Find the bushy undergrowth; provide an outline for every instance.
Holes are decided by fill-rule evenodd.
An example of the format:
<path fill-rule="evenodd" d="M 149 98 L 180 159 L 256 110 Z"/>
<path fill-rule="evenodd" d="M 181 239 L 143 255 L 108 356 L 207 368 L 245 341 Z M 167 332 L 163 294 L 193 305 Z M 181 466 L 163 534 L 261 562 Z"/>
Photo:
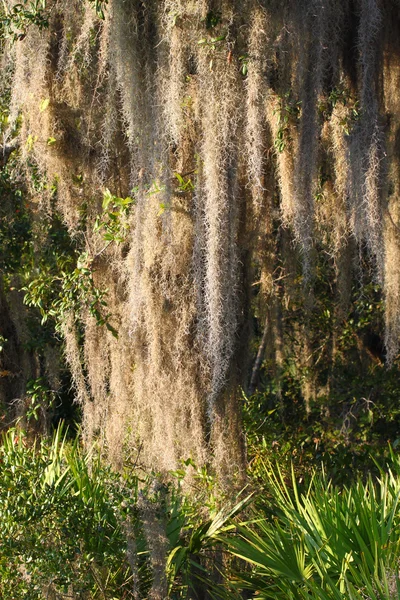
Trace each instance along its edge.
<path fill-rule="evenodd" d="M 237 598 L 351 600 L 393 600 L 400 595 L 399 569 L 400 549 L 400 460 L 391 452 L 390 467 L 377 468 L 378 476 L 355 476 L 344 485 L 335 486 L 323 470 L 309 474 L 265 461 L 259 464 L 257 475 L 238 499 L 229 501 L 218 493 L 216 482 L 204 468 L 198 469 L 190 459 L 166 481 L 156 476 L 140 476 L 135 472 L 117 474 L 104 465 L 97 452 L 83 453 L 78 443 L 68 441 L 60 427 L 51 439 L 34 442 L 21 431 L 12 430 L 3 434 L 0 452 L 0 597 L 12 600 L 39 600 L 50 598 L 100 599 L 104 600 L 166 598 L 176 599 Z"/>
<path fill-rule="evenodd" d="M 78 445 L 67 443 L 60 428 L 51 442 L 44 440 L 32 444 L 22 432 L 10 431 L 3 435 L 0 451 L 0 597 L 12 600 L 67 597 L 86 598 L 129 598 L 132 584 L 127 554 L 127 537 L 123 526 L 129 516 L 134 522 L 137 499 L 137 477 L 122 478 L 103 466 L 98 458 L 90 459 L 82 453 Z"/>
<path fill-rule="evenodd" d="M 255 504 L 252 520 L 240 523 L 235 536 L 226 540 L 230 552 L 252 566 L 250 570 L 241 570 L 231 580 L 232 587 L 241 590 L 246 589 L 257 598 L 292 599 L 394 600 L 400 593 L 399 566 L 400 542 L 399 537 L 400 515 L 399 507 L 400 483 L 398 462 L 393 462 L 396 471 L 382 472 L 376 481 L 370 476 L 365 483 L 359 478 L 340 488 L 331 484 L 324 473 L 314 474 L 308 484 L 298 484 L 294 470 L 289 478 L 276 467 L 270 464 L 264 467 L 264 481 L 267 497 L 259 498 Z"/>
<path fill-rule="evenodd" d="M 231 518 L 248 500 L 241 501 L 232 509 L 221 509 L 221 500 L 213 478 L 203 469 L 198 469 L 190 459 L 181 469 L 171 474 L 171 482 L 165 483 L 160 476 L 137 474 L 131 469 L 118 474 L 105 465 L 97 451 L 83 452 L 78 442 L 70 442 L 60 426 L 51 440 L 43 438 L 34 442 L 24 431 L 10 430 L 2 435 L 0 450 L 0 597 L 9 600 L 39 600 L 50 598 L 103 599 L 192 598 L 205 591 L 218 570 L 212 562 L 222 547 L 216 536 L 232 528 Z M 182 492 L 182 481 L 188 474 L 191 482 L 186 485 L 187 493 Z"/>

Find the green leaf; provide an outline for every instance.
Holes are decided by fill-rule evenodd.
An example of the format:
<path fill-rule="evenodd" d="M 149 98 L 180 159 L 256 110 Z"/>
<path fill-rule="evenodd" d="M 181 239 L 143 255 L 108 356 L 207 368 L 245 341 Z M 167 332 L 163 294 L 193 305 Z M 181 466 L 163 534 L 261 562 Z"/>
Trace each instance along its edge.
<path fill-rule="evenodd" d="M 103 190 L 103 201 L 102 206 L 103 210 L 107 209 L 111 202 L 113 201 L 114 197 L 108 188 L 105 188 L 104 192 Z"/>
<path fill-rule="evenodd" d="M 45 111 L 48 107 L 50 102 L 50 99 L 48 98 L 44 99 L 40 102 L 40 111 L 41 113 Z"/>

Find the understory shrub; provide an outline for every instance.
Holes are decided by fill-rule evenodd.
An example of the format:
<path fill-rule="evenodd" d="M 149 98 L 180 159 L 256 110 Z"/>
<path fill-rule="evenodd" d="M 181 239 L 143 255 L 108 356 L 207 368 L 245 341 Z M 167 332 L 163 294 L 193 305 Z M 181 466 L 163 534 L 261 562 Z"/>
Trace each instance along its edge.
<path fill-rule="evenodd" d="M 399 462 L 393 455 L 392 470 L 381 471 L 378 478 L 368 477 L 364 482 L 360 477 L 341 487 L 332 485 L 323 471 L 313 475 L 307 484 L 292 471 L 288 475 L 272 464 L 264 464 L 264 493 L 255 503 L 252 518 L 239 523 L 235 536 L 223 538 L 231 553 L 245 562 L 249 568 L 239 570 L 228 577 L 232 591 L 251 593 L 250 597 L 279 599 L 366 600 L 393 600 L 399 597 L 400 589 L 399 569 L 400 541 L 399 537 L 400 517 L 399 503 L 400 493 Z"/>
<path fill-rule="evenodd" d="M 139 541 L 140 535 L 136 520 L 137 489 L 137 476 L 121 477 L 102 464 L 99 458 L 83 454 L 78 444 L 68 442 L 60 427 L 51 441 L 44 439 L 32 443 L 22 431 L 11 430 L 3 434 L 0 452 L 0 597 L 12 600 L 68 597 L 79 598 L 132 598 L 132 576 L 127 553 L 128 540 L 126 526 L 128 517 Z M 137 551 L 143 550 L 137 541 Z"/>
<path fill-rule="evenodd" d="M 234 501 L 223 496 L 214 477 L 189 459 L 167 479 L 157 474 L 144 474 L 138 466 L 116 472 L 107 467 L 96 449 L 83 453 L 79 441 L 69 441 L 61 425 L 50 439 L 32 440 L 32 436 L 16 429 L 3 433 L 0 448 L 0 597 L 12 600 L 35 600 L 67 598 L 87 600 L 143 600 L 162 598 L 197 600 L 212 598 L 249 598 L 347 600 L 393 600 L 400 595 L 399 565 L 400 555 L 400 459 L 390 450 L 390 463 L 384 468 L 376 465 L 377 476 L 360 474 L 343 485 L 334 485 L 324 470 L 312 472 L 264 461 Z"/>

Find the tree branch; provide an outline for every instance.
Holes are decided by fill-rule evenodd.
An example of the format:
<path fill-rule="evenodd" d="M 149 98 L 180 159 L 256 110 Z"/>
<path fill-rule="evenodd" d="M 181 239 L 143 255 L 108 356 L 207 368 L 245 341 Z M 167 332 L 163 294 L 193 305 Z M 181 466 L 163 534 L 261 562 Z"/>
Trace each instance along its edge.
<path fill-rule="evenodd" d="M 10 157 L 10 155 L 19 147 L 15 144 L 9 144 L 11 145 L 7 145 L 3 146 L 2 151 L 0 154 L 0 167 L 3 168 L 5 167 Z"/>

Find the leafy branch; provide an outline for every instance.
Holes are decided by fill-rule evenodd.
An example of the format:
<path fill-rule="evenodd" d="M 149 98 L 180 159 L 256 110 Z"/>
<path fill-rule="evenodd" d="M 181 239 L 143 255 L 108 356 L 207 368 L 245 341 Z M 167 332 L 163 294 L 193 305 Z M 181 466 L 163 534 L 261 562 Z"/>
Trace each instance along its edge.
<path fill-rule="evenodd" d="M 91 4 L 94 4 L 96 13 L 98 17 L 102 20 L 106 19 L 105 18 L 105 14 L 104 11 L 105 7 L 108 3 L 108 0 L 90 0 Z"/>
<path fill-rule="evenodd" d="M 278 129 L 274 142 L 274 146 L 278 153 L 282 153 L 286 146 L 290 130 L 289 126 L 292 123 L 297 122 L 300 116 L 301 105 L 301 101 L 291 101 L 290 97 L 290 93 L 286 93 L 280 100 L 280 107 L 276 110 Z"/>
<path fill-rule="evenodd" d="M 3 6 L 0 10 L 0 37 L 10 37 L 14 42 L 19 41 L 24 39 L 30 26 L 33 25 L 37 27 L 41 30 L 49 26 L 49 12 L 46 5 L 46 0 L 23 0 L 23 2 L 18 3 L 9 8 L 4 0 L 2 2 Z"/>
<path fill-rule="evenodd" d="M 50 12 L 47 7 L 47 0 L 24 0 L 13 5 L 11 8 L 7 5 L 6 0 L 2 0 L 2 5 L 0 8 L 0 38 L 11 38 L 12 42 L 19 41 L 24 39 L 30 26 L 36 26 L 41 30 L 49 27 L 49 20 Z M 105 20 L 105 8 L 109 0 L 88 0 L 94 6 L 98 19 Z"/>
<path fill-rule="evenodd" d="M 126 218 L 128 214 L 130 206 L 135 203 L 135 199 L 129 196 L 125 198 L 114 196 L 109 189 L 105 189 L 103 196 L 103 202 L 102 206 L 103 210 L 102 214 L 97 217 L 94 226 L 94 233 L 101 233 L 104 240 L 110 243 L 113 242 L 119 244 L 124 242 L 129 228 Z"/>
<path fill-rule="evenodd" d="M 72 312 L 76 314 L 85 306 L 95 319 L 98 326 L 104 325 L 115 337 L 119 336 L 109 321 L 111 314 L 104 314 L 104 310 L 107 306 L 106 297 L 109 290 L 96 287 L 93 279 L 92 262 L 88 253 L 84 252 L 77 256 L 76 264 L 73 257 L 64 255 L 57 257 L 55 270 L 48 265 L 42 265 L 38 275 L 30 281 L 28 285 L 21 289 L 25 292 L 24 301 L 25 305 L 38 308 L 42 317 L 42 324 L 46 323 L 50 317 L 55 320 L 57 332 L 61 330 L 61 325 L 67 314 Z"/>

